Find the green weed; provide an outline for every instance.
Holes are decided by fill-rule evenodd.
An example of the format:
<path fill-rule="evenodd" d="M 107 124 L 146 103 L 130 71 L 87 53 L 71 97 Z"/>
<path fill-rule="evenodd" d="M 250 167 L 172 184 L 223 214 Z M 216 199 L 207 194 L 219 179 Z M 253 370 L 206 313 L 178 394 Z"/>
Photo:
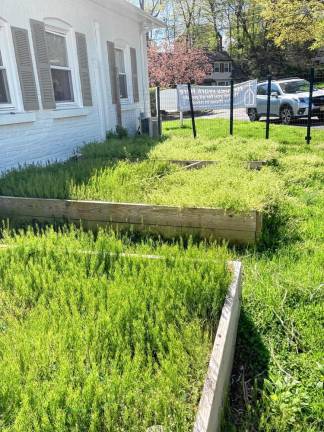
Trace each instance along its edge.
<path fill-rule="evenodd" d="M 167 431 L 186 431 L 191 429 L 207 367 L 214 332 L 230 280 L 226 265 L 228 254 L 225 248 L 215 247 L 207 252 L 214 260 L 200 260 L 205 247 L 189 246 L 186 251 L 181 245 L 132 245 L 117 239 L 113 234 L 100 233 L 97 237 L 72 229 L 57 233 L 50 229 L 37 235 L 30 232 L 13 237 L 5 231 L 3 240 L 9 247 L 0 253 L 0 404 L 1 408 L 0 427 L 2 431 L 112 431 L 145 431 L 149 426 L 162 424 Z M 164 260 L 144 259 L 137 257 L 122 257 L 120 253 L 130 251 L 140 253 L 149 249 L 154 254 L 163 254 Z M 199 261 L 189 258 L 198 257 Z"/>

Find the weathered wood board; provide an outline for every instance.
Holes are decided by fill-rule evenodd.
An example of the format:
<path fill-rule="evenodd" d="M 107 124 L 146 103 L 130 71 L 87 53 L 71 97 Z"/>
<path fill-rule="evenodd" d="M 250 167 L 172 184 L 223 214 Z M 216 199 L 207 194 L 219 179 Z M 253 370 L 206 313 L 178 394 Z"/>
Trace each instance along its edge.
<path fill-rule="evenodd" d="M 243 267 L 241 262 L 232 262 L 233 281 L 231 285 L 223 308 L 216 335 L 208 371 L 203 390 L 194 427 L 193 432 L 218 432 L 220 428 L 224 407 L 224 403 L 228 392 L 228 388 L 232 371 L 238 326 L 240 314 L 242 289 Z"/>
<path fill-rule="evenodd" d="M 200 169 L 206 167 L 210 165 L 217 165 L 222 163 L 218 160 L 191 160 L 169 159 L 144 159 L 135 157 L 136 158 L 125 158 L 134 162 L 140 162 L 144 160 L 157 161 L 174 164 L 181 166 L 185 169 Z M 247 168 L 253 170 L 261 170 L 265 166 L 270 165 L 274 162 L 271 160 L 255 160 L 251 161 L 247 161 L 246 164 Z M 77 153 L 70 159 L 76 161 L 84 159 L 84 155 Z M 121 160 L 117 158 L 116 159 L 108 159 L 109 161 L 114 162 Z"/>
<path fill-rule="evenodd" d="M 176 164 L 182 166 L 187 169 L 200 169 L 206 167 L 210 165 L 216 165 L 221 163 L 220 161 L 212 160 L 167 160 L 165 161 L 171 163 Z M 250 161 L 246 162 L 246 165 L 248 169 L 253 170 L 260 170 L 265 166 L 269 165 L 272 161 L 262 160 L 256 160 L 254 161 Z"/>
<path fill-rule="evenodd" d="M 205 208 L 186 208 L 139 204 L 117 203 L 94 201 L 61 200 L 53 199 L 9 197 L 0 196 L 0 219 L 8 219 L 13 223 L 30 222 L 59 222 L 64 221 L 77 224 L 81 223 L 85 228 L 92 229 L 109 226 L 120 230 L 129 229 L 140 232 L 154 233 L 167 238 L 192 235 L 211 240 L 217 240 L 224 239 L 233 244 L 255 244 L 259 238 L 262 230 L 262 214 L 254 210 L 243 214 L 236 214 L 219 209 Z"/>

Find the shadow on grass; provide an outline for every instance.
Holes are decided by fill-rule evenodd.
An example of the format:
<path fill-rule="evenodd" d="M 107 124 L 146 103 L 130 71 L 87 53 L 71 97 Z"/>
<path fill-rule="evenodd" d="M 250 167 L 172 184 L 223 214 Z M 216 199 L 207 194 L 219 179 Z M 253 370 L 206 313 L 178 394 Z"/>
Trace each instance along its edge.
<path fill-rule="evenodd" d="M 91 143 L 83 147 L 79 152 L 81 152 L 65 162 L 48 163 L 47 165 L 36 165 L 22 166 L 17 169 L 9 171 L 0 177 L 0 195 L 7 196 L 16 196 L 42 198 L 48 198 L 67 199 L 72 198 L 70 194 L 70 188 L 71 184 L 77 186 L 87 183 L 95 172 L 106 167 L 115 167 L 120 160 L 146 160 L 150 151 L 161 141 L 142 136 L 138 137 L 121 139 L 114 138 L 102 143 Z"/>
<path fill-rule="evenodd" d="M 250 317 L 243 307 L 241 314 L 238 331 L 237 341 L 229 397 L 226 407 L 224 419 L 221 431 L 226 432 L 242 431 L 259 432 L 259 419 L 252 407 L 257 406 L 258 395 L 262 392 L 264 380 L 268 378 L 268 372 L 270 355 L 267 349 L 263 343 L 258 330 Z M 249 429 L 244 428 L 248 424 Z"/>

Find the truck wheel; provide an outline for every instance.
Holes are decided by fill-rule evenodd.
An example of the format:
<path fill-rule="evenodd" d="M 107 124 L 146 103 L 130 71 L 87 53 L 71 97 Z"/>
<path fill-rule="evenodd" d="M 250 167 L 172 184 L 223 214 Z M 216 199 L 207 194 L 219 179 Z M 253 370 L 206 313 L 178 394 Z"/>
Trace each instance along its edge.
<path fill-rule="evenodd" d="M 254 108 L 252 108 L 248 110 L 248 115 L 251 122 L 259 121 L 260 120 L 260 116 L 258 114 L 256 109 Z"/>
<path fill-rule="evenodd" d="M 320 122 L 324 122 L 324 113 L 321 113 L 318 117 L 320 121 Z"/>
<path fill-rule="evenodd" d="M 293 117 L 294 117 L 292 108 L 289 106 L 285 106 L 281 108 L 280 113 L 280 117 L 282 124 L 289 125 L 292 123 Z"/>

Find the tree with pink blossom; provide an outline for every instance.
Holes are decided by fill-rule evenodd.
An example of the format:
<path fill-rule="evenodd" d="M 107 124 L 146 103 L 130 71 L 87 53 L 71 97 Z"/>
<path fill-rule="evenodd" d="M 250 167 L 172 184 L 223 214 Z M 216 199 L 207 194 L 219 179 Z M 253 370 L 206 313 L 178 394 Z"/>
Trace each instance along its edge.
<path fill-rule="evenodd" d="M 148 50 L 150 86 L 160 86 L 166 88 L 170 88 L 174 87 L 178 84 L 190 83 L 197 84 L 201 84 L 204 80 L 206 76 L 212 72 L 212 67 L 205 53 L 202 49 L 188 47 L 186 42 L 178 41 L 171 45 L 165 43 L 161 48 L 154 44 L 151 45 Z"/>

